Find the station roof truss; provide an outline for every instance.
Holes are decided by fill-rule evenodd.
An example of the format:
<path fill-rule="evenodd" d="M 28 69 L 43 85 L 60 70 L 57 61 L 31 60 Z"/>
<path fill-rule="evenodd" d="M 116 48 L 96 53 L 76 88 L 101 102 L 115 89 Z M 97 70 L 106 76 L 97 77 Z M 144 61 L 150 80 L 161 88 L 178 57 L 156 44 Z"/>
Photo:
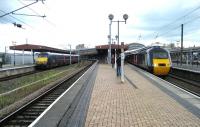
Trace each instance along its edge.
<path fill-rule="evenodd" d="M 98 45 L 100 46 L 96 46 L 97 51 L 98 50 L 105 49 L 109 49 L 109 45 Z M 111 49 L 121 49 L 122 48 L 122 45 L 112 44 L 111 45 Z M 128 48 L 128 47 L 129 46 L 125 45 L 123 47 L 126 51 Z"/>
<path fill-rule="evenodd" d="M 96 48 L 86 48 L 84 49 L 80 49 L 76 50 L 76 54 L 85 55 L 97 55 L 98 52 L 97 52 Z"/>
<path fill-rule="evenodd" d="M 57 53 L 70 54 L 70 51 L 68 50 L 59 49 L 45 46 L 39 45 L 27 44 L 24 44 L 20 45 L 10 46 L 11 51 L 12 50 L 25 51 L 42 52 L 48 52 Z M 88 48 L 73 50 L 71 52 L 72 54 L 87 55 L 96 55 L 99 53 L 97 52 L 101 50 L 105 51 L 103 50 L 107 50 L 109 49 L 109 45 L 100 45 L 93 48 Z M 121 49 L 122 47 L 122 45 L 112 44 L 111 43 L 111 47 L 112 51 L 114 49 Z M 129 46 L 125 45 L 123 47 L 125 51 L 129 48 L 127 47 Z"/>
<path fill-rule="evenodd" d="M 68 54 L 71 52 L 68 50 L 66 50 L 54 48 L 40 45 L 27 44 L 24 44 L 20 45 L 10 46 L 11 51 L 12 50 L 25 51 L 41 52 L 46 52 L 59 53 Z M 76 52 L 72 51 L 72 55 L 73 54 Z"/>

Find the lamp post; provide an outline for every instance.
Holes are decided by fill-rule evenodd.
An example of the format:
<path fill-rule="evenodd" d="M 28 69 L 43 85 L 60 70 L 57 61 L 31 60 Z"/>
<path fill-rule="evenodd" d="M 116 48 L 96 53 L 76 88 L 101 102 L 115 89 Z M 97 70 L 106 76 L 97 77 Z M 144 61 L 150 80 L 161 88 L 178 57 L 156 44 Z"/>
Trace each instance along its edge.
<path fill-rule="evenodd" d="M 120 22 L 124 22 L 126 25 L 126 20 L 128 19 L 128 15 L 126 14 L 123 15 L 123 17 L 124 21 L 119 21 L 121 20 L 115 21 L 113 21 L 114 16 L 111 14 L 109 16 L 110 22 L 110 26 L 112 23 L 113 22 L 117 22 L 118 24 L 118 33 L 117 37 L 118 41 L 118 50 L 119 48 L 119 24 Z M 110 27 L 110 37 L 111 35 L 111 26 Z M 110 43 L 109 42 L 109 44 L 110 44 Z"/>
<path fill-rule="evenodd" d="M 111 62 L 111 29 L 112 21 L 114 17 L 112 14 L 111 15 L 110 13 L 108 17 L 110 21 L 109 28 L 109 46 L 108 59 L 109 65 Z"/>
<path fill-rule="evenodd" d="M 108 54 L 107 59 L 108 57 L 107 61 L 109 65 L 111 62 L 111 54 L 110 50 L 112 49 L 110 49 L 111 45 L 110 47 L 111 43 L 111 38 L 109 34 L 108 37 L 108 43 L 109 47 L 108 50 Z"/>
<path fill-rule="evenodd" d="M 116 50 L 115 41 L 114 42 L 114 52 L 115 60 L 114 58 L 115 64 L 114 62 L 114 67 L 116 70 Z M 112 40 L 114 40 L 118 41 L 117 40 L 118 36 L 116 34 L 115 39 Z"/>
<path fill-rule="evenodd" d="M 128 19 L 128 15 L 126 14 L 123 15 L 123 17 L 124 21 L 119 21 L 121 20 L 116 21 L 112 21 L 114 17 L 111 13 L 109 16 L 109 18 L 111 23 L 110 24 L 113 22 L 117 22 L 118 24 L 118 35 L 116 37 L 118 41 L 118 51 L 119 49 L 119 24 L 120 22 L 124 22 L 126 25 L 126 20 Z M 125 59 L 124 55 L 124 51 L 123 48 L 125 47 L 122 47 L 121 52 L 122 52 L 121 55 L 121 81 L 124 82 L 124 66 L 123 68 L 124 64 L 124 57 Z M 111 28 L 110 26 L 110 30 L 111 32 Z M 110 31 L 110 35 L 111 37 L 111 33 Z"/>

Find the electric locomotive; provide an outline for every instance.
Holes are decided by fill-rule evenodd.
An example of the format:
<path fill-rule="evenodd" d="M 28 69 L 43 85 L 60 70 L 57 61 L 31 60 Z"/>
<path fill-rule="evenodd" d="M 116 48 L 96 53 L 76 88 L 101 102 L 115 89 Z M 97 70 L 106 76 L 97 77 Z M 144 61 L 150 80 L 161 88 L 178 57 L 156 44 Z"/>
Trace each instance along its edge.
<path fill-rule="evenodd" d="M 64 54 L 52 53 L 42 52 L 38 54 L 38 58 L 36 60 L 36 68 L 51 68 L 59 66 L 66 65 L 70 64 L 70 55 L 68 54 Z M 72 65 L 73 63 L 77 63 L 78 61 L 78 55 L 71 54 L 71 61 Z"/>
<path fill-rule="evenodd" d="M 147 70 L 152 73 L 159 76 L 165 76 L 169 73 L 171 66 L 171 59 L 169 51 L 165 50 L 167 49 L 162 48 L 159 46 L 153 46 L 151 47 L 146 47 L 134 50 L 128 51 L 125 52 L 126 56 L 126 60 L 130 63 L 140 67 Z"/>

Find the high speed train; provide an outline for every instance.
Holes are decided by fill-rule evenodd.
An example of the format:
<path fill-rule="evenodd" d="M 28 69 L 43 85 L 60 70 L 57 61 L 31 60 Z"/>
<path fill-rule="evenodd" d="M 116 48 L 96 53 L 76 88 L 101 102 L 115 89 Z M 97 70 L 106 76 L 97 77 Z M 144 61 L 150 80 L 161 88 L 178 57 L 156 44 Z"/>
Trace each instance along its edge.
<path fill-rule="evenodd" d="M 36 58 L 36 68 L 51 68 L 59 66 L 66 65 L 70 64 L 70 54 L 62 54 L 54 53 L 42 52 L 38 54 L 38 58 Z M 73 63 L 77 63 L 78 61 L 78 55 L 71 54 L 71 61 L 72 65 Z"/>
<path fill-rule="evenodd" d="M 170 72 L 171 64 L 171 59 L 169 51 L 159 46 L 154 46 L 150 47 L 145 47 L 134 50 L 128 50 L 125 52 L 126 56 L 126 60 L 130 63 L 140 67 L 147 70 L 152 73 L 159 76 L 166 76 Z"/>

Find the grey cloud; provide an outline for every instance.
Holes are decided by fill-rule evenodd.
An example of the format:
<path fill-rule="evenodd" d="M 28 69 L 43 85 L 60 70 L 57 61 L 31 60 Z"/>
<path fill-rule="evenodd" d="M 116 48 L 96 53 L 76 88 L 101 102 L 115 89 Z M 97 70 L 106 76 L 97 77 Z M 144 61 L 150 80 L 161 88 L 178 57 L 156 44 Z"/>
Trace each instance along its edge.
<path fill-rule="evenodd" d="M 142 21 L 140 26 L 133 26 L 133 29 L 136 29 L 151 32 L 153 33 L 149 35 L 144 35 L 147 37 L 157 36 L 156 35 L 156 34 L 165 36 L 166 37 L 178 37 L 180 36 L 181 26 L 182 23 L 185 24 L 184 29 L 184 33 L 187 34 L 189 30 L 191 30 L 195 33 L 198 29 L 199 30 L 197 26 L 200 26 L 200 21 L 199 23 L 200 17 L 200 9 L 196 11 L 195 11 L 184 18 L 182 18 L 176 21 L 175 20 L 187 14 L 196 8 L 197 8 L 197 4 L 192 7 L 186 8 L 182 5 L 185 3 L 180 4 L 179 2 L 172 7 L 167 10 L 154 10 L 142 16 L 140 20 Z"/>

